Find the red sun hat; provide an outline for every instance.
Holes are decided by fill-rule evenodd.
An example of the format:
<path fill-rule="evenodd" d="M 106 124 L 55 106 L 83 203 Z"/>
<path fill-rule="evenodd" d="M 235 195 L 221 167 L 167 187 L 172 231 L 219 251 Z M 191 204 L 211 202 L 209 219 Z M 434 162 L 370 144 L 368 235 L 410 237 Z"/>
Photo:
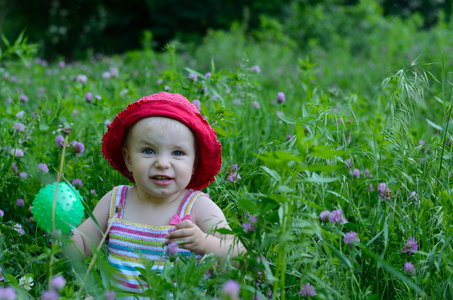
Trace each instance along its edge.
<path fill-rule="evenodd" d="M 126 130 L 143 118 L 154 117 L 164 117 L 176 120 L 186 125 L 195 135 L 198 145 L 198 162 L 195 167 L 195 173 L 186 188 L 200 190 L 207 186 L 213 181 L 220 170 L 222 161 L 221 154 L 221 145 L 217 138 L 216 132 L 203 117 L 195 106 L 187 100 L 183 95 L 164 92 L 155 94 L 144 97 L 129 105 L 117 115 L 110 125 L 102 140 L 102 153 L 112 167 L 118 171 L 132 182 L 135 182 L 131 173 L 127 168 L 124 161 L 122 150 L 123 149 Z"/>

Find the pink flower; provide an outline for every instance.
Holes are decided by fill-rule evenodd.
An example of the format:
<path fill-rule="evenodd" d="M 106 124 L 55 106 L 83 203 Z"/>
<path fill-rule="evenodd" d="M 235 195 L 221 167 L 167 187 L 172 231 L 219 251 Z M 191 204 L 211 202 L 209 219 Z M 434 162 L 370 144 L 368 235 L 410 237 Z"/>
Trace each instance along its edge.
<path fill-rule="evenodd" d="M 12 128 L 14 130 L 18 130 L 16 131 L 23 132 L 25 129 L 25 125 L 19 122 L 18 122 L 14 124 Z"/>
<path fill-rule="evenodd" d="M 212 73 L 211 75 L 211 72 L 209 72 L 205 74 L 205 77 L 206 79 L 211 77 Z"/>
<path fill-rule="evenodd" d="M 96 195 L 96 191 L 97 190 L 93 189 L 89 191 L 91 192 L 90 193 L 94 195 Z"/>
<path fill-rule="evenodd" d="M 166 251 L 168 257 L 172 258 L 176 256 L 179 250 L 179 246 L 174 242 L 172 241 L 168 243 Z"/>
<path fill-rule="evenodd" d="M 21 224 L 16 223 L 13 227 L 14 230 L 20 234 L 18 235 L 22 235 L 26 233 L 25 232 L 23 229 Z"/>
<path fill-rule="evenodd" d="M 416 252 L 418 248 L 418 244 L 412 236 L 411 236 L 409 240 L 407 240 L 401 251 L 403 253 L 408 254 L 412 254 Z"/>
<path fill-rule="evenodd" d="M 351 246 L 353 241 L 358 242 L 360 242 L 360 240 L 357 236 L 357 233 L 353 231 L 346 233 L 344 237 L 344 241 L 346 245 Z"/>
<path fill-rule="evenodd" d="M 84 152 L 85 148 L 83 143 L 79 142 L 78 142 L 75 140 L 71 142 L 72 149 L 75 154 L 80 154 Z"/>
<path fill-rule="evenodd" d="M 322 222 L 325 222 L 329 220 L 330 215 L 330 211 L 326 210 L 327 211 L 322 211 L 319 216 Z"/>
<path fill-rule="evenodd" d="M 404 271 L 407 273 L 405 274 L 411 275 L 415 274 L 415 268 L 412 262 L 406 262 L 404 266 Z"/>
<path fill-rule="evenodd" d="M 360 170 L 358 169 L 354 169 L 352 173 L 352 176 L 358 178 L 360 178 Z"/>
<path fill-rule="evenodd" d="M 387 188 L 385 183 L 380 183 L 378 186 L 379 197 L 384 199 L 386 200 L 390 199 L 392 195 L 392 192 L 388 187 Z"/>
<path fill-rule="evenodd" d="M 194 104 L 200 112 L 201 110 L 201 101 L 197 99 L 194 99 L 192 102 L 192 104 Z"/>
<path fill-rule="evenodd" d="M 279 103 L 285 103 L 286 99 L 285 94 L 282 92 L 278 92 L 276 99 L 276 102 Z"/>
<path fill-rule="evenodd" d="M 307 283 L 303 285 L 300 292 L 301 296 L 306 297 L 313 297 L 317 295 L 316 292 L 315 288 L 309 283 Z"/>
<path fill-rule="evenodd" d="M 23 117 L 24 111 L 21 111 L 17 113 L 16 116 L 17 118 L 21 119 Z"/>
<path fill-rule="evenodd" d="M 13 288 L 9 287 L 0 287 L 0 299 L 5 300 L 15 300 L 17 296 L 16 292 Z"/>
<path fill-rule="evenodd" d="M 254 101 L 252 105 L 255 109 L 259 109 L 260 107 L 260 105 L 258 101 Z"/>
<path fill-rule="evenodd" d="M 64 277 L 60 275 L 57 275 L 51 279 L 51 285 L 50 283 L 51 288 L 58 291 L 62 290 L 65 286 L 66 285 L 66 281 Z"/>
<path fill-rule="evenodd" d="M 56 300 L 60 299 L 60 297 L 57 291 L 53 290 L 49 290 L 51 291 L 44 291 L 41 296 L 41 300 Z"/>
<path fill-rule="evenodd" d="M 22 150 L 18 148 L 15 148 L 11 150 L 10 153 L 11 155 L 15 155 L 15 157 L 23 157 L 24 155 L 24 154 L 23 150 Z"/>
<path fill-rule="evenodd" d="M 84 84 L 87 82 L 87 76 L 85 75 L 80 74 L 76 76 L 76 81 L 81 83 Z"/>
<path fill-rule="evenodd" d="M 116 296 L 116 295 L 115 291 L 111 290 L 112 291 L 108 291 L 105 296 L 106 300 L 115 300 Z"/>
<path fill-rule="evenodd" d="M 20 198 L 18 200 L 17 198 L 16 205 L 19 207 L 23 207 L 25 203 L 24 199 Z"/>
<path fill-rule="evenodd" d="M 374 191 L 374 188 L 372 184 L 370 183 L 369 191 L 372 192 Z"/>
<path fill-rule="evenodd" d="M 195 83 L 197 81 L 198 77 L 196 74 L 190 73 L 188 77 L 190 78 L 188 79 L 192 79 Z"/>
<path fill-rule="evenodd" d="M 38 171 L 42 171 L 44 173 L 48 173 L 49 171 L 47 165 L 44 163 L 40 163 L 38 166 Z"/>
<path fill-rule="evenodd" d="M 4 211 L 0 209 L 0 217 L 3 217 L 4 215 Z"/>
<path fill-rule="evenodd" d="M 13 162 L 11 168 L 11 172 L 13 172 L 15 174 L 19 173 L 18 172 L 17 163 L 15 162 Z"/>
<path fill-rule="evenodd" d="M 88 92 L 85 94 L 85 98 L 86 102 L 91 103 L 93 102 L 93 96 L 92 92 Z"/>
<path fill-rule="evenodd" d="M 232 298 L 238 298 L 240 293 L 240 284 L 236 281 L 231 279 L 224 283 L 224 284 L 222 288 L 222 293 Z"/>
<path fill-rule="evenodd" d="M 21 94 L 19 100 L 22 102 L 28 102 L 29 100 L 29 99 L 25 94 Z"/>
<path fill-rule="evenodd" d="M 26 179 L 28 175 L 26 172 L 20 172 L 19 176 L 21 177 L 19 178 Z"/>
<path fill-rule="evenodd" d="M 72 185 L 75 187 L 77 185 L 80 187 L 84 186 L 83 185 L 82 181 L 80 180 L 82 179 L 75 179 L 72 181 Z"/>
<path fill-rule="evenodd" d="M 345 224 L 349 222 L 345 219 L 345 218 L 341 210 L 342 209 L 338 209 L 331 212 L 329 216 L 331 222 L 336 225 L 336 224 L 340 223 Z"/>
<path fill-rule="evenodd" d="M 352 163 L 351 159 L 348 159 L 346 164 L 345 167 L 349 169 L 353 168 L 352 167 Z"/>
<path fill-rule="evenodd" d="M 59 147 L 63 147 L 64 145 L 64 140 L 65 140 L 63 136 L 62 135 L 58 135 L 56 138 L 56 145 Z"/>
<path fill-rule="evenodd" d="M 251 67 L 251 71 L 256 73 L 260 73 L 261 71 L 259 66 L 257 65 L 255 65 Z"/>

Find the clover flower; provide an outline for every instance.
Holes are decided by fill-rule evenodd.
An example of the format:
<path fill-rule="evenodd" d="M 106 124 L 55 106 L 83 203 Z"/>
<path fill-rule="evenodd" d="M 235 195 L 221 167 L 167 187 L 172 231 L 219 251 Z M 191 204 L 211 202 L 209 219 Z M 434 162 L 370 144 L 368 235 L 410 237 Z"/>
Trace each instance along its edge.
<path fill-rule="evenodd" d="M 336 224 L 340 223 L 345 224 L 349 222 L 345 219 L 345 218 L 341 210 L 342 209 L 338 209 L 331 212 L 329 216 L 330 222 L 331 222 L 336 225 Z"/>
<path fill-rule="evenodd" d="M 387 200 L 391 198 L 392 194 L 392 192 L 388 187 L 387 188 L 385 183 L 380 183 L 378 186 L 379 197 Z"/>
<path fill-rule="evenodd" d="M 256 73 L 260 73 L 261 71 L 259 66 L 257 65 L 255 65 L 251 67 L 251 71 Z"/>
<path fill-rule="evenodd" d="M 2 272 L 2 268 L 0 266 L 0 282 L 4 281 L 4 278 L 1 273 Z M 1 297 L 0 295 L 0 299 L 3 299 Z"/>
<path fill-rule="evenodd" d="M 415 274 L 415 268 L 412 262 L 406 262 L 404 266 L 404 271 L 407 273 L 405 274 L 411 275 Z"/>
<path fill-rule="evenodd" d="M 19 174 L 20 178 L 25 179 L 27 178 L 28 174 L 25 172 L 20 172 Z"/>
<path fill-rule="evenodd" d="M 31 276 L 24 276 L 19 279 L 19 286 L 20 286 L 26 290 L 30 290 L 34 284 L 33 279 Z"/>
<path fill-rule="evenodd" d="M 278 92 L 276 99 L 276 102 L 279 103 L 285 103 L 286 99 L 285 94 L 282 92 Z"/>
<path fill-rule="evenodd" d="M 447 147 L 451 147 L 452 142 L 451 138 L 450 140 L 446 141 L 446 145 Z"/>
<path fill-rule="evenodd" d="M 316 296 L 316 291 L 314 287 L 309 283 L 305 283 L 307 284 L 302 285 L 301 291 L 300 292 L 301 296 L 306 297 L 311 297 Z"/>
<path fill-rule="evenodd" d="M 369 169 L 366 168 L 364 171 L 364 177 L 368 177 L 372 178 L 373 176 L 374 175 L 370 173 Z"/>
<path fill-rule="evenodd" d="M 255 225 L 257 222 L 257 217 L 255 216 L 250 216 L 247 223 L 246 221 L 243 225 L 244 232 L 254 232 L 255 230 Z"/>
<path fill-rule="evenodd" d="M 344 241 L 346 245 L 351 246 L 353 242 L 353 241 L 360 242 L 360 240 L 357 236 L 357 233 L 353 231 L 346 233 L 344 237 Z"/>
<path fill-rule="evenodd" d="M 24 95 L 26 94 L 21 94 L 19 98 L 20 101 L 23 102 L 28 102 L 29 100 L 28 96 Z"/>
<path fill-rule="evenodd" d="M 22 235 L 26 233 L 25 232 L 23 229 L 21 224 L 17 223 L 13 226 L 13 228 L 14 230 L 20 234 L 18 235 Z"/>
<path fill-rule="evenodd" d="M 0 299 L 5 300 L 15 300 L 17 296 L 16 292 L 13 288 L 9 287 L 0 287 Z"/>
<path fill-rule="evenodd" d="M 58 291 L 62 290 L 65 286 L 66 285 L 66 281 L 64 277 L 60 275 L 59 275 L 52 277 L 50 285 L 52 289 Z"/>
<path fill-rule="evenodd" d="M 63 136 L 62 135 L 58 135 L 56 138 L 56 145 L 59 147 L 64 147 L 64 140 L 65 140 Z"/>
<path fill-rule="evenodd" d="M 234 183 L 238 181 L 242 177 L 237 173 L 238 167 L 238 165 L 237 164 L 233 164 L 232 167 L 227 170 L 226 171 L 226 180 L 227 180 Z"/>
<path fill-rule="evenodd" d="M 370 183 L 369 191 L 371 192 L 375 191 L 374 190 L 373 184 Z"/>
<path fill-rule="evenodd" d="M 421 146 L 425 145 L 425 141 L 421 140 L 419 140 L 419 145 Z"/>
<path fill-rule="evenodd" d="M 11 172 L 13 172 L 15 174 L 19 173 L 18 172 L 17 163 L 15 162 L 13 162 L 11 168 Z"/>
<path fill-rule="evenodd" d="M 179 246 L 175 242 L 171 241 L 172 242 L 169 242 L 167 246 L 166 251 L 168 257 L 172 258 L 176 256 L 179 250 Z"/>
<path fill-rule="evenodd" d="M 198 77 L 196 74 L 192 73 L 190 73 L 188 77 L 189 77 L 189 79 L 193 80 L 195 83 L 197 81 Z"/>
<path fill-rule="evenodd" d="M 254 101 L 252 104 L 253 108 L 258 109 L 260 108 L 260 105 L 258 101 Z"/>
<path fill-rule="evenodd" d="M 418 244 L 412 236 L 406 242 L 401 251 L 403 253 L 408 254 L 412 254 L 416 252 L 418 248 Z"/>
<path fill-rule="evenodd" d="M 80 74 L 76 76 L 76 82 L 81 82 L 79 83 L 85 84 L 87 81 L 87 76 L 82 74 Z"/>
<path fill-rule="evenodd" d="M 51 291 L 44 291 L 41 296 L 41 300 L 56 300 L 60 299 L 60 297 L 57 291 L 53 290 L 49 290 Z"/>
<path fill-rule="evenodd" d="M 61 68 L 65 68 L 66 64 L 65 61 L 60 61 L 58 65 L 60 69 Z"/>
<path fill-rule="evenodd" d="M 89 191 L 91 192 L 90 193 L 94 195 L 96 195 L 96 191 L 97 190 L 93 189 Z"/>
<path fill-rule="evenodd" d="M 234 299 L 238 298 L 240 293 L 240 284 L 236 281 L 231 279 L 227 281 L 226 281 L 223 286 L 222 289 L 222 293 Z"/>
<path fill-rule="evenodd" d="M 211 77 L 212 76 L 211 72 L 207 72 L 205 75 L 205 77 L 206 79 Z"/>
<path fill-rule="evenodd" d="M 44 173 L 48 173 L 49 171 L 47 165 L 44 163 L 40 163 L 38 166 L 38 171 L 42 171 Z"/>
<path fill-rule="evenodd" d="M 82 181 L 80 180 L 82 179 L 77 179 L 79 178 L 75 179 L 72 181 L 72 185 L 75 187 L 77 185 L 80 187 L 84 186 L 83 185 Z"/>
<path fill-rule="evenodd" d="M 19 120 L 20 119 L 23 117 L 24 111 L 21 111 L 17 113 L 16 116 Z"/>
<path fill-rule="evenodd" d="M 111 290 L 112 291 L 108 291 L 105 296 L 106 300 L 114 300 L 116 299 L 116 295 L 115 291 Z"/>
<path fill-rule="evenodd" d="M 15 154 L 15 157 L 23 157 L 24 155 L 24 153 L 22 149 L 17 148 L 13 148 L 10 152 L 10 154 L 14 156 Z"/>
<path fill-rule="evenodd" d="M 326 222 L 329 221 L 330 213 L 330 211 L 326 210 L 324 211 L 322 211 L 319 216 L 322 222 Z"/>
<path fill-rule="evenodd" d="M 360 170 L 358 169 L 354 169 L 352 173 L 352 176 L 358 178 L 360 178 Z"/>
<path fill-rule="evenodd" d="M 352 163 L 351 159 L 348 159 L 345 166 L 346 168 L 351 169 L 352 167 Z"/>
<path fill-rule="evenodd" d="M 20 198 L 16 200 L 16 206 L 21 207 L 22 207 L 26 204 L 25 203 L 24 199 Z"/>
<path fill-rule="evenodd" d="M 85 95 L 85 101 L 88 103 L 92 103 L 93 101 L 93 96 L 92 92 L 87 92 Z"/>
<path fill-rule="evenodd" d="M 194 99 L 192 102 L 192 104 L 194 104 L 200 112 L 201 110 L 201 101 L 199 99 Z"/>
<path fill-rule="evenodd" d="M 75 154 L 80 154 L 84 152 L 85 148 L 83 143 L 79 142 L 78 142 L 75 140 L 71 142 L 72 149 Z"/>
<path fill-rule="evenodd" d="M 0 209 L 0 217 L 3 217 L 4 215 L 4 211 Z"/>

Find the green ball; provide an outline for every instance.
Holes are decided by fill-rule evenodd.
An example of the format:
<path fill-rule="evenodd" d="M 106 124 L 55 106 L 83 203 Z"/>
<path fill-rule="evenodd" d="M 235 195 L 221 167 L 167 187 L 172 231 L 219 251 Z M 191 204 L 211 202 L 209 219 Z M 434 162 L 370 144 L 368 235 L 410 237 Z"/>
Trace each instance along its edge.
<path fill-rule="evenodd" d="M 55 213 L 55 228 L 63 233 L 68 233 L 73 227 L 77 227 L 80 223 L 84 215 L 84 208 L 81 200 L 82 198 L 77 190 L 73 189 L 64 182 L 60 182 L 58 186 Z M 48 233 L 52 233 L 52 214 L 53 202 L 56 184 L 56 182 L 46 186 L 39 191 L 35 196 L 33 203 L 32 213 L 37 225 Z"/>

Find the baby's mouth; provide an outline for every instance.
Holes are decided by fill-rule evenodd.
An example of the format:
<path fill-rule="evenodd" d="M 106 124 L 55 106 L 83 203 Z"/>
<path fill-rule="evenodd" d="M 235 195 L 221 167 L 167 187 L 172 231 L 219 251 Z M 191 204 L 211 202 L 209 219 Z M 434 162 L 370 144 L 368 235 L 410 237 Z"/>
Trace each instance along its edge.
<path fill-rule="evenodd" d="M 153 180 L 162 181 L 168 181 L 172 179 L 172 178 L 164 176 L 155 176 L 151 177 Z"/>

